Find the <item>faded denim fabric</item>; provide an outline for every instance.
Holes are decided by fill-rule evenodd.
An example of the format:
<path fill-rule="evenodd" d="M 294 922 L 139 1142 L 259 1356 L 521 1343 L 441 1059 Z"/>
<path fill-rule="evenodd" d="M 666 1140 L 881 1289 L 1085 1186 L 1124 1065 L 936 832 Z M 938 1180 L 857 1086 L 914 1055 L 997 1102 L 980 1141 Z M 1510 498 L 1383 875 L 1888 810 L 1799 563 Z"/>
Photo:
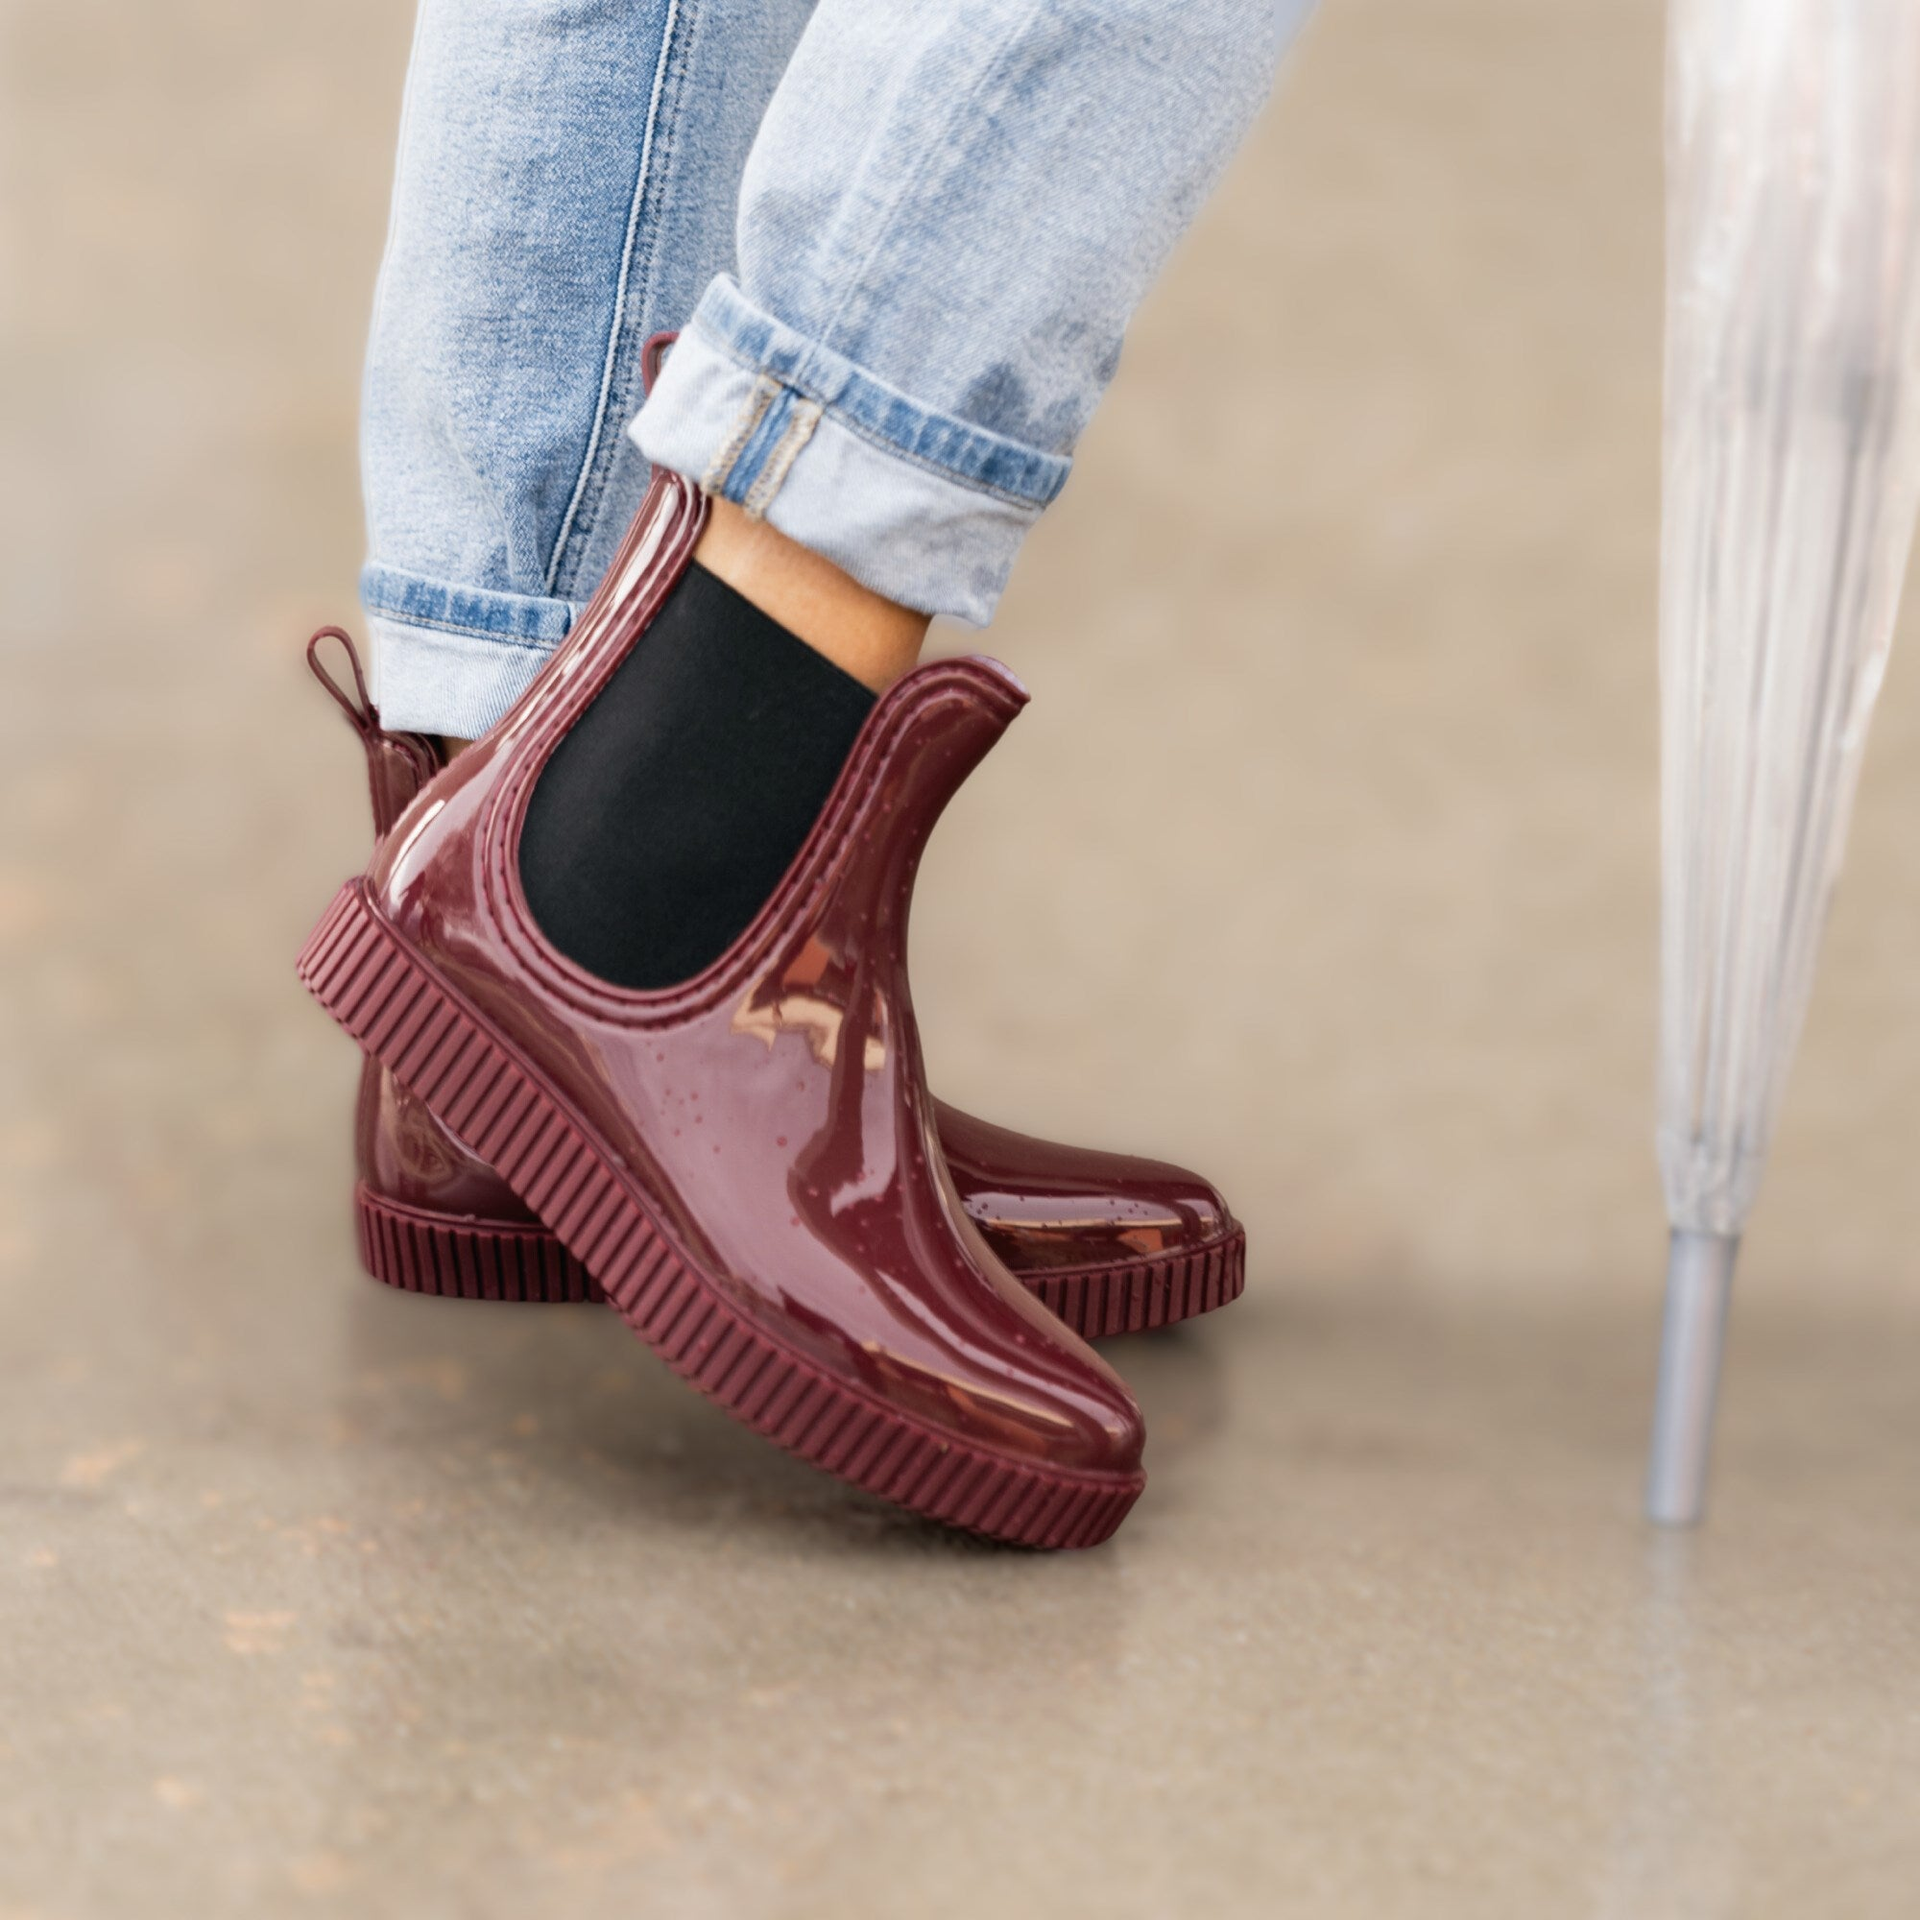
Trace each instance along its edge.
<path fill-rule="evenodd" d="M 422 0 L 402 128 L 392 224 L 370 341 L 362 440 L 371 551 L 362 586 L 375 635 L 376 695 L 388 726 L 474 736 L 497 720 L 533 677 L 597 583 L 644 488 L 648 459 L 687 473 L 906 605 L 985 623 L 1025 532 L 1066 479 L 1070 452 L 1114 370 L 1126 321 L 1239 141 L 1311 0 L 697 0 Z M 690 319 L 654 396 L 623 436 L 640 398 L 637 351 L 647 335 Z"/>
<path fill-rule="evenodd" d="M 622 431 L 642 399 L 637 353 L 650 333 L 682 323 L 709 279 L 731 264 L 739 176 L 759 122 L 809 14 L 813 0 L 421 0 L 403 112 L 390 230 L 376 297 L 363 399 L 362 464 L 370 543 L 361 589 L 374 637 L 375 694 L 387 725 L 473 737 L 503 715 L 563 636 L 607 566 L 646 485 L 647 466 Z"/>
<path fill-rule="evenodd" d="M 1311 0 L 957 0 L 919 7 L 890 0 L 821 0 L 767 113 L 741 182 L 737 281 L 721 276 L 708 290 L 632 431 L 643 451 L 823 554 L 870 587 L 918 610 L 986 623 L 1025 533 L 1067 478 L 1069 455 L 1115 370 L 1125 326 L 1268 94 L 1279 57 L 1309 13 Z"/>

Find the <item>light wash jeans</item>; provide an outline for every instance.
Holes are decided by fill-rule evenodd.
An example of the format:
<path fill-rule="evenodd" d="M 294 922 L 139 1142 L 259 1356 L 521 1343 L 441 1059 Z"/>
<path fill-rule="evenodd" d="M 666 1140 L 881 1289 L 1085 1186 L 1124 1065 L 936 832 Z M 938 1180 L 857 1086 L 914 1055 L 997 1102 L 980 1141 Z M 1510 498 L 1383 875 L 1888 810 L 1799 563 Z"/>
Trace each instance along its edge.
<path fill-rule="evenodd" d="M 495 722 L 530 681 L 598 582 L 657 460 L 736 502 L 902 604 L 984 625 L 1027 530 L 1067 478 L 1070 452 L 1114 371 L 1126 322 L 1243 134 L 1311 0 L 545 0 L 422 0 L 404 111 L 392 222 L 369 348 L 362 450 L 372 552 L 362 582 L 375 640 L 376 694 L 387 726 L 474 736 Z M 639 411 L 639 346 L 652 331 L 686 325 L 655 393 Z"/>

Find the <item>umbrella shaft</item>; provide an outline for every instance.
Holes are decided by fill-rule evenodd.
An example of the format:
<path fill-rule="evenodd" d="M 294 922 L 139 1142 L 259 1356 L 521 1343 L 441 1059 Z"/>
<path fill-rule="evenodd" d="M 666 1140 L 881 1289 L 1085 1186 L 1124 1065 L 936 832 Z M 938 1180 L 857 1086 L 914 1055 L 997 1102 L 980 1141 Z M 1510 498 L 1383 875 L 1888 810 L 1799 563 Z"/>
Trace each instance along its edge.
<path fill-rule="evenodd" d="M 1694 1525 L 1702 1518 L 1713 1420 L 1738 1236 L 1679 1230 L 1671 1238 L 1659 1379 L 1646 1497 L 1647 1516 L 1660 1525 Z"/>

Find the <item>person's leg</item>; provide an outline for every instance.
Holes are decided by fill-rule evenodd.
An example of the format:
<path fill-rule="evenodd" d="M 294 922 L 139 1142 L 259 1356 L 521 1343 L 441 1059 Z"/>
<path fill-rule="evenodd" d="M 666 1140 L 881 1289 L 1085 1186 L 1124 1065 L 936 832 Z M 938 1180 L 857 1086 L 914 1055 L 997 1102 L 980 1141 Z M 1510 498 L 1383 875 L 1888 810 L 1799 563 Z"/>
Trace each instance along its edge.
<path fill-rule="evenodd" d="M 530 806 L 520 872 L 547 938 L 591 972 L 630 988 L 659 988 L 692 976 L 738 938 L 809 832 L 875 694 L 913 665 L 930 614 L 987 620 L 1024 534 L 1066 478 L 1068 454 L 1113 372 L 1125 323 L 1267 94 L 1279 50 L 1308 7 L 1296 0 L 963 0 L 919 10 L 884 0 L 821 0 L 748 157 L 740 204 L 740 281 L 715 279 L 633 428 L 647 457 L 699 483 L 714 500 L 693 570 L 543 774 Z"/>
<path fill-rule="evenodd" d="M 646 465 L 620 430 L 640 401 L 639 348 L 650 333 L 681 323 L 708 281 L 731 262 L 737 182 L 758 122 L 811 8 L 812 0 L 421 0 L 399 148 L 390 232 L 376 300 L 365 383 L 363 467 L 371 552 L 362 585 L 375 645 L 375 697 L 388 727 L 451 736 L 477 736 L 506 710 L 552 651 L 599 580 L 645 489 Z"/>
<path fill-rule="evenodd" d="M 528 10 L 496 0 L 424 0 L 368 377 L 367 490 L 374 545 L 366 582 L 380 637 L 384 713 L 342 694 L 370 756 L 382 831 L 468 731 L 478 731 L 530 681 L 608 564 L 645 475 L 638 451 L 606 425 L 629 414 L 641 341 L 685 316 L 712 275 L 730 262 L 739 173 L 763 106 L 813 0 L 600 0 Z M 533 821 L 535 894 L 573 886 L 589 909 L 645 904 L 637 941 L 610 953 L 591 923 L 580 945 L 616 977 L 661 979 L 689 969 L 772 884 L 871 701 L 917 655 L 927 616 L 876 594 L 729 501 L 715 501 L 701 556 L 736 596 L 699 581 L 654 631 L 562 762 L 609 773 L 573 783 L 591 831 L 547 789 Z M 1012 1264 L 1060 1279 L 1062 1308 L 1090 1329 L 1182 1317 L 1237 1294 L 1241 1243 L 1224 1203 L 1192 1177 L 998 1135 L 982 1155 L 976 1122 L 959 1152 L 981 1192 L 1014 1197 L 1019 1221 L 1101 1212 L 1122 1243 L 996 1226 Z M 455 1235 L 452 1216 L 497 1227 L 477 1244 L 513 1239 L 526 1216 L 480 1165 L 374 1071 L 360 1139 L 364 1198 L 416 1233 Z M 575 858 L 596 844 L 637 851 L 642 864 L 615 872 Z M 1138 1230 L 1145 1195 L 1164 1238 L 1144 1249 Z M 468 1245 L 452 1263 L 468 1280 L 490 1266 Z M 444 1275 L 456 1240 L 444 1241 L 428 1266 Z"/>
<path fill-rule="evenodd" d="M 1086 1545 L 1110 1535 L 1141 1489 L 1141 1414 L 1121 1380 L 1044 1317 L 963 1217 L 924 1076 L 905 965 L 905 935 L 921 850 L 941 808 L 1023 703 L 1012 676 L 984 661 L 937 662 L 890 687 L 889 630 L 911 656 L 917 626 L 870 607 L 882 646 L 856 673 L 821 560 L 896 611 L 986 617 L 1023 530 L 1065 476 L 1065 456 L 1108 376 L 1126 316 L 1263 92 L 1279 32 L 1265 0 L 1161 0 L 1158 6 L 955 0 L 937 10 L 826 0 L 835 16 L 787 85 L 830 97 L 775 106 L 747 216 L 785 235 L 775 274 L 763 249 L 702 302 L 703 325 L 670 359 L 655 423 L 679 428 L 648 499 L 564 651 L 508 718 L 418 801 L 308 942 L 301 972 L 333 1013 L 554 1232 L 641 1336 L 736 1415 L 806 1458 L 922 1513 L 1030 1545 Z M 723 818 L 731 783 L 772 774 L 783 795 L 738 837 Z M 735 921 L 686 939 L 680 904 L 725 898 Z M 681 459 L 750 523 L 719 512 L 673 466 Z M 798 291 L 777 308 L 768 280 Z"/>
<path fill-rule="evenodd" d="M 747 163 L 739 210 L 738 281 L 722 276 L 710 286 L 631 431 L 645 453 L 899 607 L 986 623 L 1023 536 L 1066 479 L 1069 454 L 1115 368 L 1126 323 L 1266 96 L 1277 59 L 1310 10 L 1310 0 L 957 0 L 941 7 L 903 8 L 889 0 L 822 0 L 771 103 Z M 738 516 L 720 507 L 700 557 L 753 595 L 731 568 Z"/>

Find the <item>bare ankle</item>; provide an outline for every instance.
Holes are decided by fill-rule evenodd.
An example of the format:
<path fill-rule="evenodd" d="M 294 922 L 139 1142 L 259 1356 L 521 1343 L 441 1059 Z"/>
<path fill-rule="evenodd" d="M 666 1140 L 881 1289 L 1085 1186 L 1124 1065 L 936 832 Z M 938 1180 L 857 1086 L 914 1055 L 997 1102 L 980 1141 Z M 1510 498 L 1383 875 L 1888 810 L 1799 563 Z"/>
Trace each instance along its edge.
<path fill-rule="evenodd" d="M 874 692 L 882 692 L 916 663 L 924 641 L 930 617 L 892 601 L 866 587 L 826 559 L 725 500 L 712 499 L 710 519 L 694 554 L 700 564 L 754 605 Z"/>

